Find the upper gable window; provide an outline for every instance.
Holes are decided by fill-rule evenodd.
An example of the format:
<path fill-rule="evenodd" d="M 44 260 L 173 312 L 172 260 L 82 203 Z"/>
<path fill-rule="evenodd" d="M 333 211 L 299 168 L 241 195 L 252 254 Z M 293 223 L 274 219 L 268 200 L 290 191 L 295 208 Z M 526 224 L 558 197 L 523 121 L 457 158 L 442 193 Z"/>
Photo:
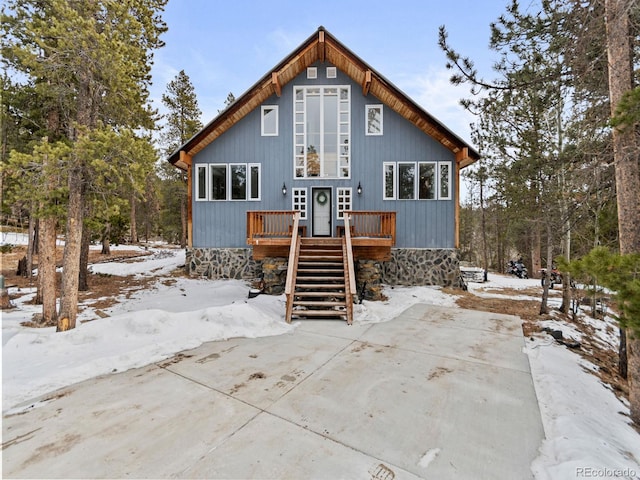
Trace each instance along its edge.
<path fill-rule="evenodd" d="M 334 66 L 330 67 L 326 67 L 326 78 L 337 78 L 337 68 Z"/>
<path fill-rule="evenodd" d="M 263 105 L 261 108 L 261 136 L 278 136 L 278 106 L 272 105 Z"/>
<path fill-rule="evenodd" d="M 317 79 L 317 67 L 308 67 L 307 70 L 307 78 L 310 79 Z"/>
<path fill-rule="evenodd" d="M 299 178 L 319 177 L 326 178 L 350 178 L 350 86 L 301 86 L 294 89 L 294 177 Z"/>
<path fill-rule="evenodd" d="M 383 135 L 383 105 L 366 105 L 366 131 L 365 129 L 366 135 L 370 136 Z"/>

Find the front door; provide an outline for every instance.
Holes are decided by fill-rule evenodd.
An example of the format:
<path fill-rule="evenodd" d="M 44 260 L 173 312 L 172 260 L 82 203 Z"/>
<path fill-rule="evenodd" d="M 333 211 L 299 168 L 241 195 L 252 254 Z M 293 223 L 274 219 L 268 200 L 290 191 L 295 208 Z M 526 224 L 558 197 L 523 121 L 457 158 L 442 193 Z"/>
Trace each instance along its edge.
<path fill-rule="evenodd" d="M 312 236 L 331 236 L 331 188 L 312 188 Z"/>

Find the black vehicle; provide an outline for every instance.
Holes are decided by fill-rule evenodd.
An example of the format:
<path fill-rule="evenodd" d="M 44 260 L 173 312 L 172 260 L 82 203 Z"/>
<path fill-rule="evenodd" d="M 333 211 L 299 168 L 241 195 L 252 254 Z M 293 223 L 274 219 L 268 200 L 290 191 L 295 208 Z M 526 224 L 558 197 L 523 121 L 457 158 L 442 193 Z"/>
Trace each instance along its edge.
<path fill-rule="evenodd" d="M 522 279 L 528 279 L 528 272 L 521 259 L 517 260 L 510 260 L 507 265 L 506 273 L 514 275 Z"/>
<path fill-rule="evenodd" d="M 563 276 L 561 272 L 553 265 L 551 272 L 547 276 L 547 269 L 543 267 L 540 271 L 541 277 L 541 286 L 543 287 L 545 286 L 545 282 L 549 282 L 549 288 L 553 289 L 554 285 L 561 285 L 563 282 Z M 573 279 L 570 280 L 571 287 L 575 287 L 576 285 Z"/>

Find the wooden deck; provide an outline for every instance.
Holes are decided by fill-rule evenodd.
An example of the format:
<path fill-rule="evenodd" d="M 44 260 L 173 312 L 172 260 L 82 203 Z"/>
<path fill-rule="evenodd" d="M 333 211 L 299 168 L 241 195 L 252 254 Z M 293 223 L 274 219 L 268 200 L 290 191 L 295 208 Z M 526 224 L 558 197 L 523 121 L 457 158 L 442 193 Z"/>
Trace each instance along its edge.
<path fill-rule="evenodd" d="M 382 261 L 390 260 L 391 255 L 391 247 L 395 244 L 396 230 L 396 212 L 368 211 L 347 211 L 350 233 L 353 255 L 355 259 L 368 259 Z M 259 260 L 269 257 L 289 257 L 292 235 L 296 211 L 248 211 L 247 216 L 247 244 L 252 246 L 254 259 Z M 297 233 L 303 238 L 307 236 L 306 227 L 300 226 Z M 336 230 L 336 237 L 342 237 L 344 233 L 344 227 L 338 226 Z"/>

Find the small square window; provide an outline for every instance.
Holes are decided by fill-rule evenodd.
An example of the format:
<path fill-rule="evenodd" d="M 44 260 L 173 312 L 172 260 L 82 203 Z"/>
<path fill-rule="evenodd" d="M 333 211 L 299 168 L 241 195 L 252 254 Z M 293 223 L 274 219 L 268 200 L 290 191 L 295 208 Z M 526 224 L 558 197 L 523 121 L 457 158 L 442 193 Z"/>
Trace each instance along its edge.
<path fill-rule="evenodd" d="M 300 212 L 300 219 L 307 219 L 307 188 L 292 188 L 292 210 Z"/>
<path fill-rule="evenodd" d="M 310 79 L 317 79 L 317 67 L 308 67 L 307 70 L 307 78 Z"/>
<path fill-rule="evenodd" d="M 333 66 L 334 67 L 327 67 L 326 70 L 326 78 L 336 78 L 337 76 L 337 68 Z"/>
<path fill-rule="evenodd" d="M 337 219 L 344 219 L 344 211 L 350 211 L 352 208 L 352 188 L 337 188 Z"/>

